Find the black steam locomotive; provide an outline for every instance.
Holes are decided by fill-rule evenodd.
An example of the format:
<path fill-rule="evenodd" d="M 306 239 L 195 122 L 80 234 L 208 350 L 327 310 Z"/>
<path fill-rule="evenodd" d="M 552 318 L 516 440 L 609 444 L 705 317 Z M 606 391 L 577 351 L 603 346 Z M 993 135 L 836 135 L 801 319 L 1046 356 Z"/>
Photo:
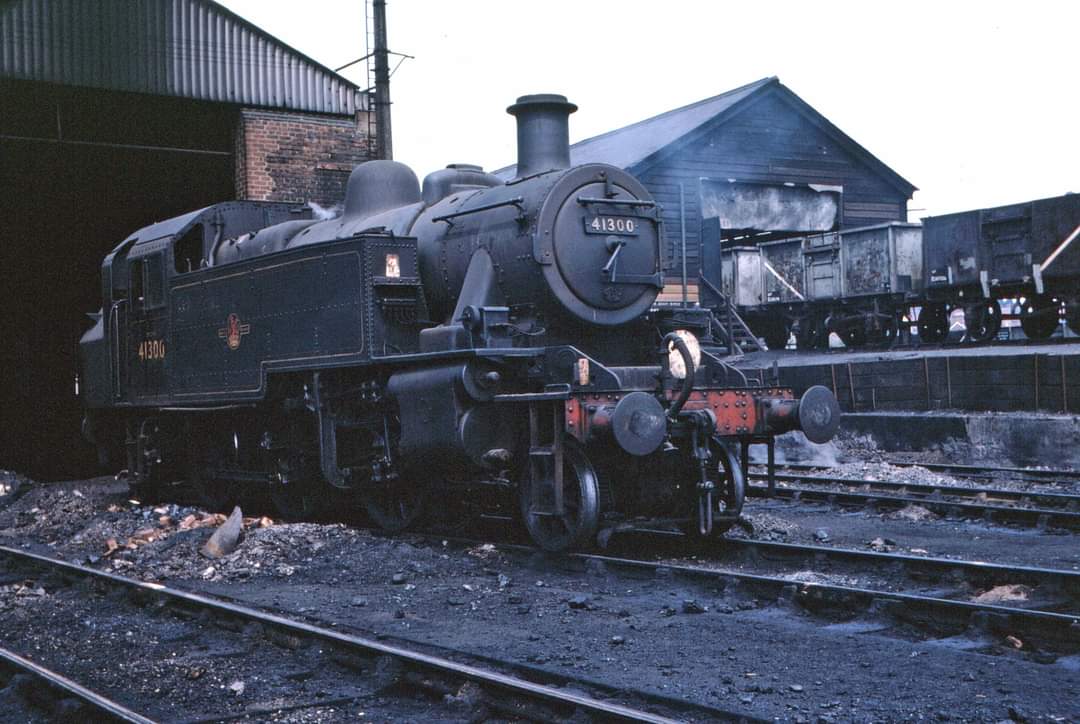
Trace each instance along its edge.
<path fill-rule="evenodd" d="M 86 432 L 102 452 L 126 456 L 129 479 L 140 492 L 180 478 L 192 481 L 210 502 L 225 504 L 241 491 L 262 490 L 290 518 L 356 502 L 388 530 L 403 529 L 432 503 L 444 509 L 465 501 L 494 515 L 521 517 L 537 544 L 552 551 L 582 543 L 607 522 L 645 515 L 679 521 L 703 536 L 728 529 L 743 506 L 746 446 L 796 428 L 817 443 L 832 437 L 840 414 L 831 392 L 817 387 L 795 401 L 791 389 L 749 384 L 714 345 L 708 310 L 651 308 L 664 280 L 658 207 L 636 179 L 613 166 L 569 166 L 568 115 L 577 108 L 560 95 L 524 96 L 508 109 L 518 121 L 518 176 L 506 183 L 472 166 L 456 165 L 429 175 L 421 186 L 408 166 L 388 161 L 366 162 L 351 172 L 341 217 L 320 221 L 286 204 L 226 202 L 141 229 L 116 247 L 102 263 L 103 309 L 80 343 Z"/>

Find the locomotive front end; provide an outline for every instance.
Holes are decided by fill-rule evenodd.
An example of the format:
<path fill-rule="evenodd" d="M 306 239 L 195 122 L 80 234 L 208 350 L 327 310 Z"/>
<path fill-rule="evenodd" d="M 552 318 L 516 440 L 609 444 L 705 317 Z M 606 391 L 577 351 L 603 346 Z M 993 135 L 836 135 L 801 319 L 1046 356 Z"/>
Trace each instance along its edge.
<path fill-rule="evenodd" d="M 813 443 L 829 440 L 839 423 L 839 408 L 831 391 L 815 387 L 797 400 L 791 388 L 751 383 L 725 359 L 710 310 L 698 308 L 658 309 L 654 305 L 664 283 L 661 210 L 647 189 L 628 172 L 604 163 L 571 164 L 567 118 L 577 107 L 558 94 L 522 96 L 507 110 L 517 119 L 518 161 L 510 180 L 452 191 L 421 211 L 414 226 L 426 300 L 436 325 L 420 331 L 420 351 L 431 354 L 468 353 L 473 359 L 394 374 L 387 389 L 397 404 L 402 433 L 399 448 L 411 475 L 446 479 L 487 478 L 496 487 L 510 481 L 523 522 L 539 546 L 554 551 L 585 544 L 600 530 L 644 518 L 680 523 L 688 532 L 705 535 L 723 532 L 738 519 L 744 499 L 748 448 L 790 430 L 802 430 Z"/>

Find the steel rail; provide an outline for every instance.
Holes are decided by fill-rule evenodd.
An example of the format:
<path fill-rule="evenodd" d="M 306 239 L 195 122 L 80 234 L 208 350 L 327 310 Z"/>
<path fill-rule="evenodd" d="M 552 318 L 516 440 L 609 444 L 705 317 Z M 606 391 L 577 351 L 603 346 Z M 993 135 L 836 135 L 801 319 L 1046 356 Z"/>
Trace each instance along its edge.
<path fill-rule="evenodd" d="M 609 545 L 617 547 L 621 545 L 620 539 L 642 536 L 647 538 L 652 550 L 671 551 L 679 555 L 694 554 L 715 555 L 720 559 L 729 554 L 744 555 L 750 553 L 767 560 L 772 556 L 816 562 L 826 560 L 871 564 L 887 571 L 899 566 L 922 574 L 937 575 L 960 572 L 966 579 L 993 580 L 1005 583 L 1032 582 L 1056 586 L 1068 592 L 1080 602 L 1080 571 L 1029 566 L 1018 566 L 987 562 L 826 546 L 733 538 L 720 538 L 690 542 L 685 534 L 651 529 L 636 529 L 620 533 Z"/>
<path fill-rule="evenodd" d="M 1080 509 L 1080 494 L 1032 491 L 985 487 L 965 487 L 944 483 L 940 484 L 885 480 L 854 479 L 813 475 L 790 474 L 776 473 L 773 478 L 780 482 L 801 482 L 828 485 L 838 485 L 861 488 L 882 488 L 922 494 L 974 498 L 980 496 L 1020 502 L 1030 502 L 1037 501 L 1047 504 Z M 767 480 L 769 475 L 762 473 L 751 473 L 749 477 L 756 480 Z"/>
<path fill-rule="evenodd" d="M 836 505 L 866 507 L 872 505 L 883 505 L 897 508 L 912 504 L 916 504 L 934 512 L 950 515 L 969 513 L 973 517 L 1032 525 L 1080 529 L 1080 512 L 1041 508 L 1032 508 L 948 501 L 922 496 L 908 496 L 828 490 L 798 486 L 776 487 L 773 497 L 795 501 L 823 502 Z M 763 498 L 771 497 L 767 486 L 747 485 L 747 496 Z"/>
<path fill-rule="evenodd" d="M 889 460 L 883 462 L 896 467 L 921 467 L 930 471 L 943 472 L 955 472 L 965 475 L 984 477 L 1000 473 L 1019 475 L 1026 475 L 1039 478 L 1063 478 L 1080 480 L 1080 470 L 1064 469 L 1038 469 L 1004 466 L 978 466 L 962 464 L 942 463 L 928 463 L 905 461 L 895 461 Z M 818 465 L 807 463 L 785 463 L 776 465 L 777 469 L 804 470 L 827 470 L 834 466 L 826 465 Z M 764 463 L 754 463 L 760 465 Z"/>
<path fill-rule="evenodd" d="M 154 720 L 141 715 L 91 690 L 60 674 L 4 648 L 0 648 L 0 661 L 15 669 L 31 675 L 53 688 L 58 689 L 75 698 L 107 717 L 111 721 L 128 722 L 132 724 L 154 724 Z"/>
<path fill-rule="evenodd" d="M 608 570 L 620 568 L 637 572 L 653 573 L 662 570 L 689 578 L 713 583 L 726 580 L 765 590 L 780 598 L 789 592 L 796 598 L 831 597 L 841 601 L 862 599 L 868 603 L 886 601 L 941 613 L 961 614 L 968 617 L 985 615 L 996 616 L 1022 628 L 1052 632 L 1058 642 L 1068 641 L 1080 646 L 1080 615 L 986 603 L 830 583 L 799 581 L 784 577 L 639 558 L 580 552 L 561 555 L 562 560 L 603 564 Z M 992 571 L 1004 571 L 1011 567 L 985 563 L 889 554 L 889 558 L 901 562 L 949 565 L 957 563 L 971 570 L 977 567 Z M 686 543 L 689 537 L 683 533 L 643 529 L 618 532 L 620 536 L 643 534 L 656 540 L 665 538 Z M 1024 568 L 1025 573 L 1061 576 L 1070 583 L 1080 582 L 1080 573 L 1054 569 Z M 527 544 L 494 543 L 495 549 L 510 553 L 534 555 L 542 551 Z M 822 547 L 823 552 L 856 557 L 873 558 L 884 554 Z M 440 536 L 438 540 L 449 540 L 461 545 L 475 545 L 487 542 L 473 539 Z M 758 541 L 739 541 L 735 539 L 717 539 L 714 544 L 758 545 Z M 801 547 L 790 544 L 767 543 L 780 549 Z M 558 559 L 561 554 L 545 554 Z M 713 541 L 702 542 L 710 547 Z"/>
<path fill-rule="evenodd" d="M 369 655 L 388 656 L 410 666 L 436 673 L 458 677 L 561 708 L 572 707 L 607 721 L 626 721 L 668 724 L 677 720 L 619 704 L 601 701 L 582 694 L 577 694 L 512 676 L 370 639 L 322 627 L 199 594 L 170 588 L 160 584 L 144 582 L 42 555 L 0 545 L 0 555 L 68 574 L 127 588 L 150 596 L 173 601 L 268 626 L 302 636 L 319 639 Z M 700 708 L 688 703 L 688 708 Z"/>
<path fill-rule="evenodd" d="M 929 610 L 935 614 L 958 614 L 968 618 L 975 616 L 995 616 L 1009 623 L 1009 630 L 1037 631 L 1050 632 L 1055 642 L 1072 642 L 1080 645 L 1080 614 L 1068 614 L 985 603 L 829 583 L 798 581 L 785 577 L 749 573 L 691 565 L 589 553 L 573 553 L 562 556 L 567 561 L 593 562 L 602 564 L 609 569 L 621 569 L 653 573 L 659 570 L 712 583 L 725 580 L 768 591 L 779 599 L 788 594 L 795 598 L 829 597 L 844 602 L 860 599 L 868 604 L 881 601 L 890 602 L 913 609 Z M 521 544 L 494 544 L 497 550 L 534 555 L 538 549 Z"/>

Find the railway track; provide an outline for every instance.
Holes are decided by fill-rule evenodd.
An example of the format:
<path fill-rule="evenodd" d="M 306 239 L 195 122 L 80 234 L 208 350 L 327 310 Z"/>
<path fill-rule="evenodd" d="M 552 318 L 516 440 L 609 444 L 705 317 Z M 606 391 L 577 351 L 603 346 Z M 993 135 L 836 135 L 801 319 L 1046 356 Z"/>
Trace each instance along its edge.
<path fill-rule="evenodd" d="M 873 507 L 899 509 L 912 504 L 942 515 L 1042 527 L 1051 527 L 1080 530 L 1080 495 L 1060 493 L 1020 491 L 985 487 L 966 487 L 896 481 L 879 481 L 803 475 L 778 474 L 774 477 L 781 484 L 772 491 L 765 485 L 747 485 L 747 495 L 760 498 L 774 497 L 791 501 L 820 502 L 849 507 Z M 767 480 L 767 475 L 752 472 L 751 480 Z"/>
<path fill-rule="evenodd" d="M 51 699 L 63 702 L 67 706 L 60 706 L 52 714 L 58 720 L 76 716 L 94 721 L 127 722 L 131 724 L 154 724 L 154 720 L 125 707 L 103 695 L 91 690 L 60 674 L 4 648 L 0 648 L 0 668 L 8 669 L 13 676 L 22 674 L 29 677 L 52 692 Z"/>
<path fill-rule="evenodd" d="M 863 615 L 887 617 L 901 625 L 926 630 L 932 639 L 972 631 L 1004 639 L 1010 635 L 1039 662 L 1050 663 L 1060 656 L 1080 652 L 1080 572 L 996 565 L 987 563 L 731 539 L 692 543 L 684 534 L 652 530 L 628 530 L 612 537 L 604 554 L 584 553 L 542 557 L 546 564 L 560 566 L 582 574 L 599 569 L 636 578 L 661 575 L 698 584 L 706 591 L 720 591 L 747 598 L 762 599 L 847 619 Z M 853 563 L 876 569 L 880 577 L 893 581 L 892 587 L 873 587 L 800 579 L 793 569 L 782 574 L 751 572 L 721 565 L 730 556 L 739 557 L 745 566 L 748 556 L 757 556 L 750 567 L 762 569 L 762 559 L 796 561 L 820 570 L 822 561 Z M 1026 606 L 973 600 L 956 587 L 958 582 L 986 586 L 1017 584 L 1037 586 L 1045 590 Z M 518 557 L 524 565 L 536 564 L 538 550 L 523 544 L 495 544 L 495 548 L 509 557 Z M 688 563 L 656 558 L 657 552 L 680 551 L 680 557 L 697 552 L 709 558 Z M 483 542 L 473 539 L 448 539 L 460 546 L 473 546 Z M 897 571 L 903 571 L 910 582 L 896 589 Z M 936 587 L 927 583 L 928 575 L 945 583 Z M 933 589 L 928 592 L 912 593 L 913 585 Z M 637 555 L 643 548 L 649 551 L 648 557 Z"/>
<path fill-rule="evenodd" d="M 501 662 L 502 667 L 479 665 L 345 632 L 341 627 L 317 625 L 204 595 L 137 580 L 1 545 L 0 556 L 12 564 L 42 570 L 56 577 L 90 582 L 94 588 L 106 591 L 124 591 L 133 598 L 153 601 L 198 617 L 227 623 L 226 628 L 271 632 L 297 640 L 319 642 L 328 656 L 344 654 L 372 659 L 388 659 L 401 668 L 410 686 L 431 690 L 440 695 L 459 691 L 469 683 L 483 691 L 483 705 L 512 718 L 528 720 L 560 720 L 583 715 L 595 721 L 667 722 L 703 720 L 749 720 L 737 712 L 682 701 L 645 692 L 621 690 L 608 686 Z M 234 718 L 232 714 L 202 720 Z M 583 692 L 599 691 L 603 698 Z M 462 651 L 450 653 L 469 658 Z M 151 721 L 145 717 L 131 721 Z M 512 674 L 499 668 L 513 669 Z"/>
<path fill-rule="evenodd" d="M 979 466 L 944 463 L 929 463 L 887 460 L 888 465 L 896 467 L 909 468 L 917 467 L 936 472 L 950 473 L 973 479 L 989 479 L 997 477 L 1017 477 L 1039 482 L 1069 484 L 1080 482 L 1080 470 L 1064 469 L 1039 469 L 1003 466 Z M 788 470 L 795 471 L 827 471 L 827 466 L 801 463 L 786 463 L 775 466 L 778 471 Z"/>
<path fill-rule="evenodd" d="M 987 562 L 825 546 L 730 538 L 705 541 L 689 541 L 684 535 L 651 530 L 621 534 L 620 550 L 631 551 L 642 545 L 648 545 L 650 551 L 663 555 L 704 557 L 707 561 L 732 565 L 750 565 L 759 567 L 772 564 L 791 570 L 813 568 L 830 574 L 833 565 L 847 572 L 870 572 L 896 585 L 901 577 L 916 585 L 937 587 L 940 592 L 968 599 L 977 591 L 1001 586 L 1020 585 L 1044 589 L 1038 609 L 1080 615 L 1080 571 L 1030 566 L 1005 565 Z"/>

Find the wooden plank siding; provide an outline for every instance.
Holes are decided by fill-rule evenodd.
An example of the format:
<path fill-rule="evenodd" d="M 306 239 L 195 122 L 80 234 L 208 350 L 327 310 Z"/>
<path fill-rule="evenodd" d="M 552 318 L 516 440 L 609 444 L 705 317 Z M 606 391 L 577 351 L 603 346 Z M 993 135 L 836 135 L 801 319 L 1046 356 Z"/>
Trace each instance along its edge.
<path fill-rule="evenodd" d="M 697 277 L 700 234 L 700 179 L 705 178 L 778 183 L 788 182 L 838 185 L 843 187 L 843 227 L 848 228 L 876 224 L 892 220 L 907 221 L 907 196 L 877 171 L 836 140 L 806 113 L 786 98 L 783 89 L 770 89 L 731 118 L 719 118 L 704 127 L 701 133 L 691 134 L 655 156 L 627 169 L 640 179 L 662 206 L 669 280 L 680 274 L 680 218 L 679 185 L 684 187 L 688 275 Z"/>

